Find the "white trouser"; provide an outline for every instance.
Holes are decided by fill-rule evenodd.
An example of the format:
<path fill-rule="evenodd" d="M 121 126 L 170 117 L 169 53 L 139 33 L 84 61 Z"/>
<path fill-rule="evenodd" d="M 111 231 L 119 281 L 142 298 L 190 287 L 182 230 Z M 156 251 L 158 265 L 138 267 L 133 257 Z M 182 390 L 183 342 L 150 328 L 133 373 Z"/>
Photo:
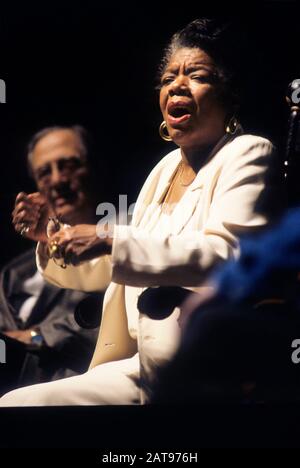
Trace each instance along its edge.
<path fill-rule="evenodd" d="M 10 392 L 4 395 L 0 400 L 0 407 L 33 406 L 93 405 L 126 405 L 141 404 L 141 392 L 138 386 L 138 382 L 140 371 L 139 353 L 129 359 L 106 363 L 95 367 L 84 374 L 51 382 L 24 387 Z"/>

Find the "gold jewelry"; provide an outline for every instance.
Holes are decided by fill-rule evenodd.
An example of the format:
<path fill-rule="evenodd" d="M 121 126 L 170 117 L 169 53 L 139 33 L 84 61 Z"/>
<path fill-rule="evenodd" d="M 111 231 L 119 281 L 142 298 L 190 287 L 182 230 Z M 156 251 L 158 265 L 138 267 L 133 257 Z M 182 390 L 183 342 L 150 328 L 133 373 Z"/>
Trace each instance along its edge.
<path fill-rule="evenodd" d="M 66 269 L 67 267 L 67 265 L 65 263 L 63 257 L 62 259 L 58 259 L 54 257 L 52 259 L 56 265 L 61 267 L 62 269 Z M 63 261 L 62 262 L 62 263 L 59 262 Z"/>
<path fill-rule="evenodd" d="M 21 224 L 21 228 L 20 235 L 24 237 L 25 237 L 25 235 L 29 230 L 30 229 L 29 226 L 24 223 Z"/>
<path fill-rule="evenodd" d="M 236 117 L 234 116 L 232 116 L 228 123 L 226 127 L 226 133 L 231 134 L 229 135 L 234 135 L 236 133 L 238 125 L 238 121 Z"/>
<path fill-rule="evenodd" d="M 182 161 L 181 160 L 179 167 L 180 165 L 180 170 L 178 180 L 179 178 L 179 184 L 184 187 L 186 187 L 190 185 L 195 179 L 196 176 L 194 176 L 192 180 L 190 182 L 186 183 L 182 182 L 182 178 L 184 167 L 184 165 Z"/>
<path fill-rule="evenodd" d="M 58 242 L 56 240 L 52 241 L 51 241 L 49 246 L 48 247 L 48 255 L 54 262 L 57 265 L 64 269 L 68 266 L 65 263 L 64 256 L 64 252 L 63 248 L 59 246 Z M 57 233 L 63 226 L 63 225 L 59 220 L 59 219 L 55 217 L 50 217 L 48 225 L 49 225 L 50 222 L 55 224 L 54 225 Z M 50 230 L 48 226 L 47 225 L 47 237 L 50 237 Z"/>
<path fill-rule="evenodd" d="M 48 252 L 49 258 L 51 258 L 54 262 L 57 265 L 64 269 L 66 268 L 66 265 L 64 259 L 63 253 L 63 249 L 59 246 L 57 241 L 51 241 L 50 245 L 48 248 Z"/>
<path fill-rule="evenodd" d="M 191 184 L 194 180 L 196 176 L 187 184 L 184 184 L 181 180 L 181 176 L 183 172 L 183 168 L 184 166 L 183 161 L 180 161 L 179 165 L 178 165 L 175 173 L 169 186 L 162 202 L 161 208 L 163 212 L 169 214 L 172 212 L 172 208 L 169 207 L 173 204 L 169 205 L 169 201 L 172 195 L 172 193 L 177 182 L 182 186 L 185 187 Z M 174 203 L 173 206 L 174 208 Z"/>
<path fill-rule="evenodd" d="M 169 186 L 162 201 L 161 208 L 162 211 L 168 214 L 172 213 L 171 212 L 169 201 L 169 200 L 171 196 L 175 185 L 179 175 L 180 168 L 181 162 L 177 167 L 176 171 L 173 176 Z"/>
<path fill-rule="evenodd" d="M 55 254 L 59 252 L 60 248 L 59 250 L 58 242 L 56 241 L 51 241 L 49 248 L 48 246 L 49 254 L 49 258 L 53 258 Z"/>
<path fill-rule="evenodd" d="M 172 139 L 168 133 L 166 133 L 167 131 L 167 126 L 165 121 L 163 121 L 160 125 L 159 130 L 159 134 L 163 140 L 168 142 L 172 141 Z"/>

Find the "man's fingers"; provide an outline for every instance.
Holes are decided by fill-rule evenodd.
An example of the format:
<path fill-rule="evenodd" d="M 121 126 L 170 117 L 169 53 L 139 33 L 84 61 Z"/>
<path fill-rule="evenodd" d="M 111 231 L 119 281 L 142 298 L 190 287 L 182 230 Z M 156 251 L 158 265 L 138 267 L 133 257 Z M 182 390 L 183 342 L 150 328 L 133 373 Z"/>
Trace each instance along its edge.
<path fill-rule="evenodd" d="M 13 217 L 13 224 L 24 223 L 26 223 L 32 225 L 36 225 L 38 220 L 36 216 L 33 215 L 35 214 L 31 214 L 24 210 L 19 213 L 15 214 Z"/>
<path fill-rule="evenodd" d="M 31 204 L 26 201 L 20 201 L 15 207 L 12 213 L 12 216 L 14 216 L 21 212 L 25 210 L 30 214 L 32 213 L 35 217 L 40 214 L 40 206 L 34 205 Z"/>
<path fill-rule="evenodd" d="M 32 205 L 42 206 L 46 205 L 47 202 L 45 197 L 38 192 L 28 194 L 25 192 L 21 192 L 16 196 L 15 203 L 15 207 L 18 203 L 22 202 L 26 202 Z"/>
<path fill-rule="evenodd" d="M 23 235 L 22 231 L 25 229 L 26 229 L 25 233 L 28 234 L 32 228 L 29 224 L 30 223 L 18 223 L 14 225 L 16 232 Z"/>
<path fill-rule="evenodd" d="M 27 200 L 28 196 L 25 192 L 20 192 L 16 197 L 15 202 L 15 206 L 19 203 L 25 200 Z"/>
<path fill-rule="evenodd" d="M 28 195 L 27 196 L 29 200 L 35 203 L 37 203 L 41 205 L 45 205 L 47 202 L 47 201 L 44 195 L 43 195 L 39 192 L 35 192 Z"/>

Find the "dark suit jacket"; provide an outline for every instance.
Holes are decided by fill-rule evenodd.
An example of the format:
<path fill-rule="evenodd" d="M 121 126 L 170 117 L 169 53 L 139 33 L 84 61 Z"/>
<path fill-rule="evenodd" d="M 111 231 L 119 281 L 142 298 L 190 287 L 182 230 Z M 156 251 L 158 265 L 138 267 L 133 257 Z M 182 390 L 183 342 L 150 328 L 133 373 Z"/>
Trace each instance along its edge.
<path fill-rule="evenodd" d="M 45 379 L 54 379 L 66 376 L 71 374 L 70 369 L 76 373 L 86 371 L 94 349 L 98 333 L 98 329 L 89 330 L 83 329 L 77 324 L 74 318 L 74 309 L 80 301 L 89 295 L 78 291 L 61 289 L 45 282 L 41 294 L 26 323 L 20 321 L 17 313 L 12 304 L 15 298 L 21 291 L 22 283 L 36 272 L 35 253 L 33 249 L 14 259 L 2 269 L 0 279 L 0 332 L 8 330 L 25 329 L 38 326 L 46 344 L 45 350 L 39 353 L 39 365 L 46 373 Z M 40 378 L 32 377 L 33 382 Z"/>

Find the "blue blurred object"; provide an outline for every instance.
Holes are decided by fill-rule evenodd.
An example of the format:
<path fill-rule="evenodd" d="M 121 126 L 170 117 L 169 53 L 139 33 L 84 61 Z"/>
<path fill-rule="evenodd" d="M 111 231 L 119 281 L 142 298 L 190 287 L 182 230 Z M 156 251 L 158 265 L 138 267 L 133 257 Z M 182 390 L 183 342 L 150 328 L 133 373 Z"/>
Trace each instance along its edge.
<path fill-rule="evenodd" d="M 213 275 L 213 280 L 217 285 L 219 294 L 231 301 L 242 301 L 256 298 L 270 294 L 280 295 L 288 288 L 292 287 L 297 280 L 298 272 L 300 272 L 300 208 L 295 208 L 288 211 L 277 225 L 262 234 L 255 237 L 247 238 L 241 241 L 241 253 L 240 258 L 236 261 L 230 261 Z"/>

